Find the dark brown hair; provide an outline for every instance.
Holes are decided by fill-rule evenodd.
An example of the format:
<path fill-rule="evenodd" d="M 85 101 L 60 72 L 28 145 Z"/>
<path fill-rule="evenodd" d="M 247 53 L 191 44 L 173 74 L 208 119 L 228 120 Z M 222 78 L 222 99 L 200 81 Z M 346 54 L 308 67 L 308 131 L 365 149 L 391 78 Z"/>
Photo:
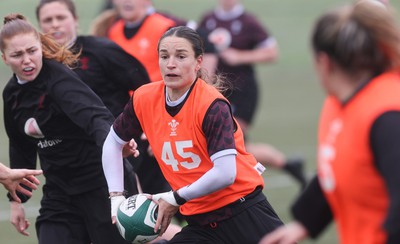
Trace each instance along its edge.
<path fill-rule="evenodd" d="M 191 45 L 195 55 L 195 58 L 204 55 L 204 45 L 203 40 L 198 33 L 194 30 L 186 26 L 179 26 L 168 29 L 163 35 L 160 39 L 158 43 L 157 50 L 159 51 L 160 44 L 163 39 L 167 37 L 173 36 L 186 39 Z M 215 87 L 221 92 L 223 93 L 231 89 L 231 84 L 227 81 L 220 75 L 215 75 L 214 79 L 210 79 L 206 71 L 200 68 L 197 74 L 197 77 L 202 79 L 206 81 L 207 83 L 211 84 Z"/>

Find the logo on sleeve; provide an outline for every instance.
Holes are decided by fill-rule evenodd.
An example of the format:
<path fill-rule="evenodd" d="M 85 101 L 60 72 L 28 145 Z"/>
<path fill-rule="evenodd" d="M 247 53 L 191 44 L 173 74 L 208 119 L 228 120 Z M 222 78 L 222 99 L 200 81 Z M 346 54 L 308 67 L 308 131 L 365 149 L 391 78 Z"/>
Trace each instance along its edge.
<path fill-rule="evenodd" d="M 44 136 L 35 118 L 29 118 L 26 122 L 24 128 L 24 132 L 29 136 L 36 138 L 44 138 Z"/>

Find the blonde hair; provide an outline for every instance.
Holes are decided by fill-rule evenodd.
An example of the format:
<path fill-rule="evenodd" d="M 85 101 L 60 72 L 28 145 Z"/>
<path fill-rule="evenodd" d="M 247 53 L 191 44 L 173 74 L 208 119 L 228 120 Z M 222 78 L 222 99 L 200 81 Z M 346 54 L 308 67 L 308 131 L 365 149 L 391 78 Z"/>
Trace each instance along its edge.
<path fill-rule="evenodd" d="M 0 49 L 3 54 L 6 47 L 6 41 L 12 38 L 17 35 L 22 34 L 34 34 L 41 43 L 43 52 L 43 57 L 47 59 L 52 59 L 62 63 L 70 67 L 74 67 L 77 63 L 80 53 L 74 54 L 65 46 L 61 46 L 50 37 L 42 34 L 37 31 L 33 25 L 29 23 L 23 15 L 19 14 L 10 14 L 4 17 L 4 24 L 0 32 Z"/>

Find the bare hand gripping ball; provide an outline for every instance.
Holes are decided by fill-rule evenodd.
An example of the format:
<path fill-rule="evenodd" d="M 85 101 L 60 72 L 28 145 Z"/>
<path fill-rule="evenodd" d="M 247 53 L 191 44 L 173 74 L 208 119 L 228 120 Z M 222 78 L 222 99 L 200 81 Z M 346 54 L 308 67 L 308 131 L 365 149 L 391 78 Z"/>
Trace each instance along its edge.
<path fill-rule="evenodd" d="M 147 198 L 147 194 L 137 194 L 130 197 L 123 201 L 119 207 L 117 214 L 117 219 L 116 224 L 120 233 L 124 239 L 133 243 L 146 243 L 155 239 L 158 235 L 159 231 L 156 233 L 154 232 L 154 228 L 157 218 L 158 209 L 158 205 L 151 200 Z"/>

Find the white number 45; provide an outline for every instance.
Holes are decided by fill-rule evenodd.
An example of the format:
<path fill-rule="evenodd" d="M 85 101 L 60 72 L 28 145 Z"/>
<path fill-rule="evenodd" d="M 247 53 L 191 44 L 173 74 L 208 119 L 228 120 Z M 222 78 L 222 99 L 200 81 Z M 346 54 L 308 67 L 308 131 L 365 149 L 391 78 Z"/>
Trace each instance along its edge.
<path fill-rule="evenodd" d="M 193 144 L 191 140 L 186 140 L 188 141 L 176 141 L 175 144 L 176 154 L 180 156 L 183 159 L 192 159 L 186 161 L 178 162 L 175 157 L 174 152 L 172 148 L 171 142 L 164 142 L 164 145 L 163 145 L 161 158 L 166 165 L 171 165 L 173 171 L 179 171 L 179 165 L 187 169 L 193 169 L 199 167 L 201 160 L 199 156 L 189 151 L 193 146 Z"/>

